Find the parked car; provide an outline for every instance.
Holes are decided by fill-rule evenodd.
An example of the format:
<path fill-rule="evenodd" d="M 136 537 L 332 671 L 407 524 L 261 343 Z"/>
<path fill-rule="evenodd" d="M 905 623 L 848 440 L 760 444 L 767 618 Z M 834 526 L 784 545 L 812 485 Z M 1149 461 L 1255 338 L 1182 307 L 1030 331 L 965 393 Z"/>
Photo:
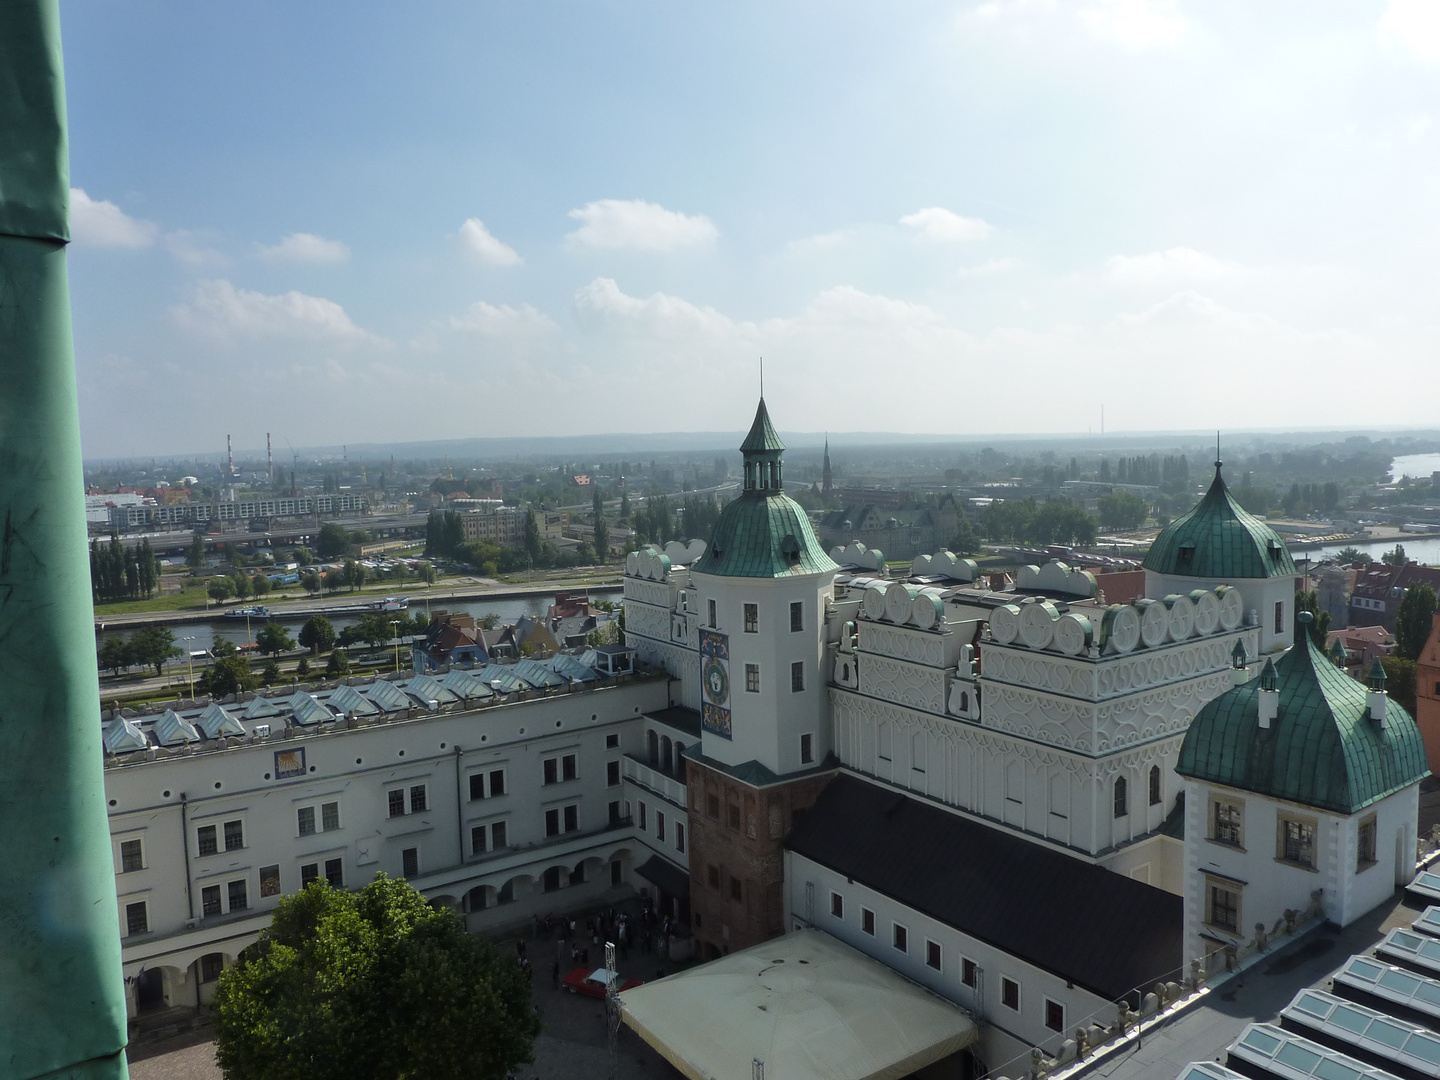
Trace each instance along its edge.
<path fill-rule="evenodd" d="M 620 978 L 616 972 L 604 968 L 591 970 L 577 967 L 562 979 L 562 986 L 570 992 L 604 999 L 609 981 L 616 980 L 616 992 L 623 992 L 634 987 L 642 985 L 642 981 Z"/>

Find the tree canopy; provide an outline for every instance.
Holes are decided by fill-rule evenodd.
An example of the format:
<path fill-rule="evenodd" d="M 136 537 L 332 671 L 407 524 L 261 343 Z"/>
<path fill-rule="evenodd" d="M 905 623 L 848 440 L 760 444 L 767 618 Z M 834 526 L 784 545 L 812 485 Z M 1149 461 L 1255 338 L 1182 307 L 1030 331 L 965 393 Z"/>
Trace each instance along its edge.
<path fill-rule="evenodd" d="M 218 1061 L 228 1080 L 349 1080 L 360 1076 L 388 1080 L 500 1080 L 517 1065 L 530 1060 L 540 1024 L 532 1004 L 529 979 L 511 956 L 502 956 L 489 941 L 467 933 L 452 912 L 435 910 L 407 883 L 381 876 L 357 893 L 343 892 L 319 881 L 280 902 L 259 942 L 221 975 L 214 1002 Z"/>
<path fill-rule="evenodd" d="M 1433 614 L 1437 606 L 1437 593 L 1428 583 L 1419 583 L 1409 588 L 1401 601 L 1397 614 L 1395 625 L 1396 651 L 1398 656 L 1408 660 L 1417 660 L 1431 631 Z"/>
<path fill-rule="evenodd" d="M 316 655 L 329 650 L 333 647 L 336 635 L 333 625 L 326 616 L 317 614 L 309 618 L 300 628 L 298 640 L 301 647 L 308 648 Z"/>
<path fill-rule="evenodd" d="M 180 656 L 182 652 L 171 629 L 162 625 L 150 625 L 137 630 L 129 639 L 130 654 L 133 663 L 155 667 L 157 677 L 163 673 L 163 666 L 173 658 Z"/>
<path fill-rule="evenodd" d="M 265 626 L 260 629 L 256 636 L 256 642 L 262 654 L 277 655 L 282 652 L 294 650 L 296 643 L 284 626 L 275 622 L 267 622 Z"/>
<path fill-rule="evenodd" d="M 317 539 L 317 551 L 320 559 L 329 559 L 346 554 L 350 550 L 352 541 L 350 535 L 344 527 L 332 522 L 322 525 Z"/>

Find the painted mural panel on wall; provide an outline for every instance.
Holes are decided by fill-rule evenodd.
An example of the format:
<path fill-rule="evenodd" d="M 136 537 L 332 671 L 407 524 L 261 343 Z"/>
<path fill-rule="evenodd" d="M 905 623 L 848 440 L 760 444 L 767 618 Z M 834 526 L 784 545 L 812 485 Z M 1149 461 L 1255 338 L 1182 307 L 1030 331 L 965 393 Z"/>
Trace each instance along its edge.
<path fill-rule="evenodd" d="M 710 629 L 701 629 L 700 634 L 700 657 L 704 699 L 702 703 L 702 727 L 707 732 L 728 739 L 732 738 L 728 636 Z"/>

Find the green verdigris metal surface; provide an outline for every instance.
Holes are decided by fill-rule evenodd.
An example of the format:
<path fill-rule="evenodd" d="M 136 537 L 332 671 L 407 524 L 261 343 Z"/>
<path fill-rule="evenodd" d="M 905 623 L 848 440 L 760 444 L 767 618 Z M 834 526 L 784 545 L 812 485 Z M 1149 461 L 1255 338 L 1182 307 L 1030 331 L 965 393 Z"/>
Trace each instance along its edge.
<path fill-rule="evenodd" d="M 1366 688 L 1327 660 L 1306 629 L 1297 634 L 1297 643 L 1279 662 L 1268 668 L 1279 696 L 1279 714 L 1268 729 L 1258 727 L 1258 697 L 1269 678 L 1256 679 L 1232 689 L 1202 708 L 1187 732 L 1175 771 L 1184 776 L 1350 815 L 1428 775 L 1426 752 L 1416 722 L 1394 700 L 1388 701 L 1384 728 L 1368 718 Z"/>
<path fill-rule="evenodd" d="M 724 576 L 770 578 L 805 575 L 836 571 L 839 567 L 823 550 L 803 509 L 789 497 L 775 491 L 753 490 L 744 492 L 724 507 L 704 554 L 694 567 L 694 572 Z"/>
<path fill-rule="evenodd" d="M 5 867 L 0 876 L 0 1075 L 8 1080 L 125 1078 L 126 1025 L 114 874 L 106 817 L 96 665 L 83 500 L 80 440 L 64 243 L 68 237 L 68 156 L 58 10 L 55 0 L 8 0 L 0 5 L 0 813 L 7 835 Z"/>
<path fill-rule="evenodd" d="M 1267 578 L 1296 574 L 1297 570 L 1288 549 L 1273 530 L 1243 509 L 1228 492 L 1217 462 L 1215 479 L 1201 502 L 1161 531 L 1143 562 L 1144 568 L 1161 574 L 1216 579 Z"/>

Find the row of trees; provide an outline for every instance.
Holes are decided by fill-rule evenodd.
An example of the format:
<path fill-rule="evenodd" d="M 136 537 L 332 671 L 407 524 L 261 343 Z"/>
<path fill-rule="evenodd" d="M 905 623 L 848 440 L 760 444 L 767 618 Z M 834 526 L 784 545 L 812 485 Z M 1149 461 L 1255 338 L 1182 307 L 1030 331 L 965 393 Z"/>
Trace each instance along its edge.
<path fill-rule="evenodd" d="M 1077 504 L 1063 497 L 1052 497 L 1039 504 L 1031 497 L 1021 500 L 996 501 L 984 512 L 983 525 L 986 535 L 991 541 L 1034 544 L 1093 544 L 1096 534 L 1096 520 Z"/>
<path fill-rule="evenodd" d="M 154 594 L 159 584 L 159 571 L 158 564 L 149 540 L 144 538 L 133 548 L 123 545 L 116 534 L 112 533 L 108 544 L 102 545 L 99 539 L 92 540 L 90 547 L 90 564 L 93 600 L 97 602 L 131 599 L 148 599 Z"/>
<path fill-rule="evenodd" d="M 132 666 L 155 667 L 157 677 L 162 674 L 164 665 L 182 654 L 172 630 L 164 625 L 153 625 L 140 628 L 127 638 L 117 634 L 105 638 L 98 647 L 97 656 L 99 669 L 111 671 L 117 675 Z"/>

